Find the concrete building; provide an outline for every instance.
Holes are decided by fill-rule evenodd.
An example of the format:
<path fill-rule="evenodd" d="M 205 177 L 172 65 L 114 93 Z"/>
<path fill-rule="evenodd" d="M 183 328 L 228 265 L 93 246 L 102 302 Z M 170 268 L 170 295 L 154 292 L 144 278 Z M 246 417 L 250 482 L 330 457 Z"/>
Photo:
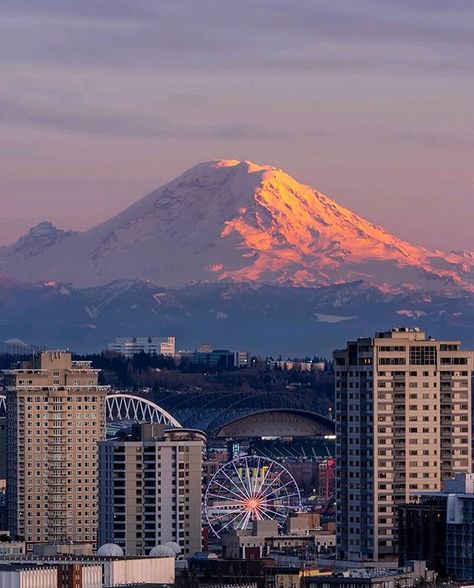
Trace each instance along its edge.
<path fill-rule="evenodd" d="M 186 429 L 165 429 L 164 425 L 152 424 L 134 425 L 132 435 L 124 438 L 116 438 L 99 443 L 100 496 L 99 509 L 99 543 L 114 543 L 121 546 L 127 556 L 148 554 L 153 547 L 170 542 L 177 542 L 185 556 L 201 551 L 202 513 L 202 452 L 206 437 L 203 432 Z"/>
<path fill-rule="evenodd" d="M 285 555 L 294 555 L 306 560 L 313 559 L 321 554 L 334 553 L 335 545 L 335 533 L 320 528 L 311 530 L 307 528 L 297 533 L 280 534 L 277 522 L 273 520 L 262 520 L 254 522 L 252 530 L 232 530 L 222 536 L 223 557 L 231 559 L 259 559 L 267 557 L 273 553 Z"/>
<path fill-rule="evenodd" d="M 413 561 L 406 568 L 396 569 L 384 569 L 378 568 L 366 569 L 358 568 L 349 570 L 342 572 L 338 572 L 328 575 L 303 576 L 301 582 L 301 588 L 409 588 L 419 585 L 423 585 L 434 580 L 434 573 L 426 569 L 425 562 Z"/>
<path fill-rule="evenodd" d="M 174 585 L 175 577 L 175 561 L 173 557 L 143 557 L 139 558 L 112 558 L 102 561 L 104 582 L 104 588 L 129 585 L 134 586 L 141 585 L 145 586 L 167 585 Z"/>
<path fill-rule="evenodd" d="M 463 480 L 459 477 L 450 485 L 446 486 L 447 500 L 446 525 L 446 574 L 451 578 L 462 581 L 474 581 L 474 475 L 469 475 Z"/>
<path fill-rule="evenodd" d="M 443 480 L 457 472 L 471 472 L 471 377 L 473 366 L 473 352 L 460 350 L 460 341 L 441 341 L 428 338 L 417 329 L 397 328 L 387 332 L 377 333 L 375 337 L 350 341 L 345 349 L 334 352 L 336 379 L 336 424 L 337 446 L 336 456 L 337 554 L 339 559 L 360 561 L 369 560 L 395 560 L 398 548 L 396 506 L 408 501 L 411 494 L 421 491 L 440 491 Z"/>
<path fill-rule="evenodd" d="M 97 442 L 105 437 L 105 398 L 109 387 L 98 385 L 98 371 L 91 368 L 90 362 L 74 361 L 70 352 L 49 351 L 33 356 L 31 361 L 22 362 L 4 373 L 7 401 L 8 422 L 7 427 L 7 493 L 8 525 L 12 538 L 22 537 L 28 544 L 54 542 L 95 542 L 97 529 L 98 484 L 97 475 Z"/>
<path fill-rule="evenodd" d="M 0 558 L 4 559 L 4 557 L 24 555 L 26 552 L 26 547 L 24 541 L 9 541 L 7 538 L 3 539 L 3 537 L 0 541 Z"/>
<path fill-rule="evenodd" d="M 151 586 L 174 585 L 175 577 L 175 557 L 151 557 L 127 558 L 122 555 L 73 556 L 75 555 L 39 557 L 28 556 L 28 559 L 18 557 L 7 560 L 0 564 L 0 588 L 111 588 L 127 586 Z"/>
<path fill-rule="evenodd" d="M 117 337 L 108 347 L 109 351 L 115 352 L 128 358 L 132 358 L 136 354 L 143 353 L 155 355 L 163 355 L 169 357 L 174 357 L 176 350 L 176 346 L 175 337 Z"/>
<path fill-rule="evenodd" d="M 66 564 L 56 565 L 46 562 L 41 565 L 33 562 L 31 563 L 22 563 L 0 564 L 0 588 L 103 588 L 102 575 L 102 567 L 99 565 Z"/>
<path fill-rule="evenodd" d="M 222 550 L 224 558 L 233 559 L 254 559 L 252 560 L 262 559 L 268 553 L 265 544 L 267 538 L 278 535 L 278 523 L 274 520 L 258 520 L 253 523 L 252 529 L 244 530 L 232 530 L 222 536 Z"/>
<path fill-rule="evenodd" d="M 421 558 L 427 561 L 428 566 L 444 577 L 449 577 L 458 581 L 474 581 L 474 474 L 456 474 L 453 478 L 445 480 L 442 492 L 419 493 L 413 496 L 411 503 L 399 505 L 399 539 L 400 543 L 399 564 L 404 566 L 410 559 Z"/>
<path fill-rule="evenodd" d="M 53 543 L 48 543 L 44 544 L 37 544 L 33 545 L 32 554 L 34 556 L 54 557 L 57 556 L 89 556 L 94 554 L 96 550 L 96 544 L 88 543 L 65 544 Z"/>
<path fill-rule="evenodd" d="M 446 523 L 447 495 L 427 494 L 417 496 L 416 502 L 398 505 L 398 531 L 399 553 L 399 565 L 403 566 L 414 559 L 426 561 L 428 568 L 440 574 L 444 577 L 446 572 L 445 558 L 446 546 Z"/>

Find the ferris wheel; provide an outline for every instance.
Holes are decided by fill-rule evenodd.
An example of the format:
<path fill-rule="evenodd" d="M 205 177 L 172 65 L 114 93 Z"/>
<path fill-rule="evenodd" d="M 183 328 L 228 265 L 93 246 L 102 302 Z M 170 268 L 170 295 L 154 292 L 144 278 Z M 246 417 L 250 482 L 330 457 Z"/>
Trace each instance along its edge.
<path fill-rule="evenodd" d="M 253 521 L 264 520 L 276 520 L 279 525 L 283 524 L 290 512 L 301 510 L 301 496 L 297 483 L 289 471 L 280 464 L 268 458 L 253 455 L 239 457 L 223 465 L 214 475 L 209 482 L 205 495 L 205 515 L 210 528 L 218 538 L 222 532 L 230 530 L 244 530 L 250 527 Z"/>

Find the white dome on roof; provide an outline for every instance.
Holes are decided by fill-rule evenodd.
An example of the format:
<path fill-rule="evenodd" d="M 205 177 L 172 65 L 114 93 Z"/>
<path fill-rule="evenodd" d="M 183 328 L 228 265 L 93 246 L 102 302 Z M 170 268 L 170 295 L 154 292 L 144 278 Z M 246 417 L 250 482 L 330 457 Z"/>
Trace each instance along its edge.
<path fill-rule="evenodd" d="M 175 558 L 176 554 L 174 549 L 168 545 L 159 545 L 152 548 L 149 554 L 152 557 L 171 557 Z"/>
<path fill-rule="evenodd" d="M 176 542 L 172 541 L 165 543 L 165 546 L 170 547 L 174 552 L 176 556 L 180 555 L 182 551 L 181 546 Z"/>
<path fill-rule="evenodd" d="M 123 557 L 124 553 L 122 549 L 119 545 L 112 543 L 108 543 L 101 546 L 97 551 L 97 555 L 101 556 L 112 557 Z"/>

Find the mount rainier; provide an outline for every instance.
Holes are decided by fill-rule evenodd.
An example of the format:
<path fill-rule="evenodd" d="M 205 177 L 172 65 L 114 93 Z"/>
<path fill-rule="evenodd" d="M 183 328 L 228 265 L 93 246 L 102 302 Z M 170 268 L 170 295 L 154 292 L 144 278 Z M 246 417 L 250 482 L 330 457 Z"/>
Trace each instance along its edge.
<path fill-rule="evenodd" d="M 313 287 L 362 280 L 389 293 L 421 288 L 432 291 L 474 290 L 474 256 L 470 253 L 446 253 L 413 246 L 360 217 L 311 187 L 301 184 L 280 169 L 244 161 L 219 160 L 199 164 L 169 183 L 144 197 L 113 218 L 82 233 L 59 230 L 48 222 L 42 222 L 12 245 L 0 248 L 0 271 L 23 281 L 58 281 L 80 287 L 98 286 L 120 279 L 145 279 L 164 287 L 180 287 L 202 282 L 231 281 Z"/>
<path fill-rule="evenodd" d="M 474 253 L 432 251 L 403 241 L 276 168 L 230 159 L 201 163 L 112 218 L 84 232 L 61 230 L 44 220 L 13 244 L 0 248 L 0 340 L 19 338 L 33 344 L 87 351 L 103 348 L 113 337 L 121 335 L 176 335 L 180 347 L 192 348 L 205 339 L 221 347 L 247 348 L 257 353 L 323 354 L 350 338 L 396 325 L 419 326 L 434 336 L 458 338 L 468 345 L 474 346 Z"/>

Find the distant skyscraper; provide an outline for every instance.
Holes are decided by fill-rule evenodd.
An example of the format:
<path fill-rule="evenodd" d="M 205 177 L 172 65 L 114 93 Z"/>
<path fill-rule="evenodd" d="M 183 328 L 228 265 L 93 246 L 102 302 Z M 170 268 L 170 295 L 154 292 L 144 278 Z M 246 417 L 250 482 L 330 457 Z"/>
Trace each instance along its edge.
<path fill-rule="evenodd" d="M 205 436 L 203 432 L 185 429 L 165 429 L 164 425 L 152 424 L 134 425 L 132 436 L 99 442 L 99 473 L 100 479 L 99 524 L 99 543 L 114 543 L 120 545 L 128 556 L 147 555 L 153 547 L 169 542 L 179 543 L 184 555 L 190 555 L 201 550 L 202 516 L 202 452 Z"/>
<path fill-rule="evenodd" d="M 118 337 L 108 346 L 109 350 L 120 354 L 130 359 L 135 354 L 142 353 L 169 356 L 173 358 L 176 352 L 175 345 L 175 337 Z"/>
<path fill-rule="evenodd" d="M 7 490 L 8 524 L 11 534 L 32 543 L 55 542 L 96 542 L 98 490 L 97 469 L 97 441 L 105 438 L 105 398 L 108 387 L 98 385 L 98 370 L 92 369 L 89 361 L 73 361 L 70 352 L 41 352 L 32 359 L 4 372 L 6 389 L 8 418 L 7 423 Z"/>
<path fill-rule="evenodd" d="M 378 334 L 373 338 L 362 338 L 348 343 L 346 349 L 334 352 L 336 376 L 337 494 L 337 554 L 339 559 L 360 560 L 395 559 L 397 552 L 397 533 L 396 506 L 409 500 L 410 494 L 422 491 L 440 491 L 443 480 L 455 472 L 471 472 L 471 375 L 473 367 L 473 351 L 461 351 L 459 341 L 432 340 L 416 329 L 400 328 Z"/>

